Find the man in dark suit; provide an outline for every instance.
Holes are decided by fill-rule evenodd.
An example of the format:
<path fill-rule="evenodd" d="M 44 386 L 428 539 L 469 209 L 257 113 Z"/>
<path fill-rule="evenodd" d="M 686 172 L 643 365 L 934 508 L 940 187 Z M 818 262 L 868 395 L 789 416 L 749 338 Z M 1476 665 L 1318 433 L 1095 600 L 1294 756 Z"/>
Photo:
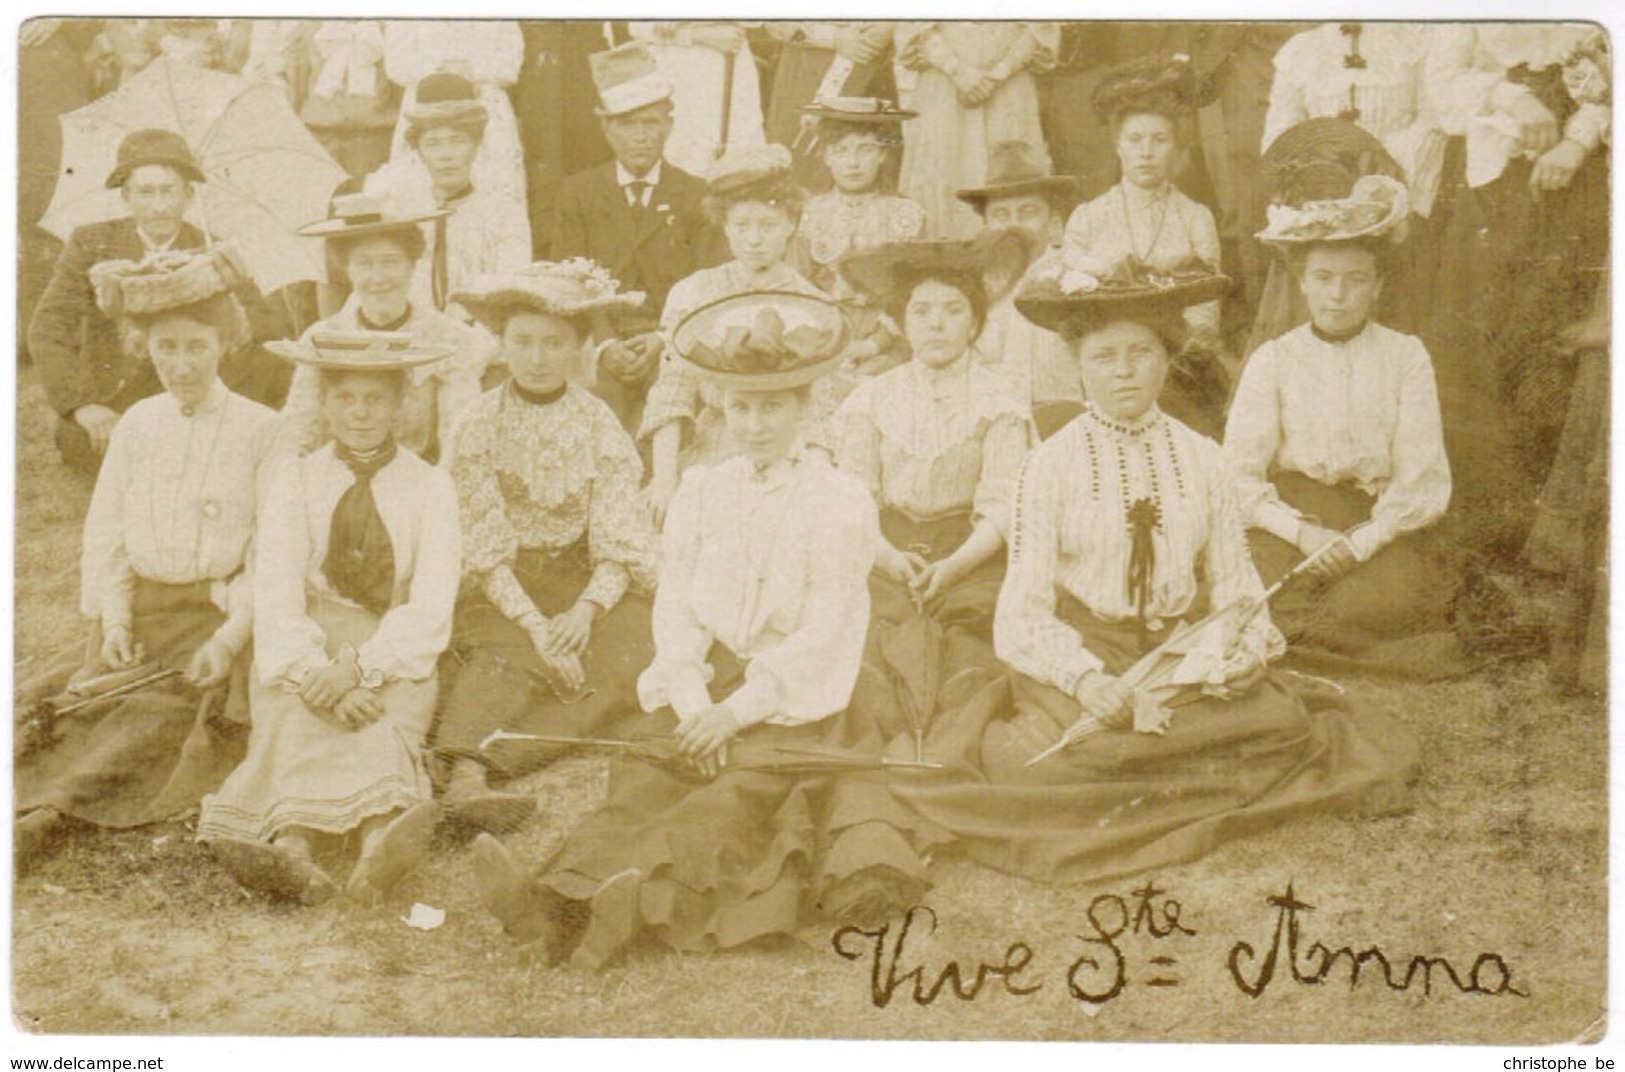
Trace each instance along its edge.
<path fill-rule="evenodd" d="M 139 260 L 164 251 L 202 249 L 205 235 L 183 219 L 193 195 L 192 184 L 205 178 L 183 138 L 169 130 L 149 129 L 132 132 L 120 143 L 116 166 L 107 178 L 107 187 L 118 188 L 131 215 L 75 228 L 55 265 L 52 278 L 35 309 L 28 328 L 29 351 L 50 402 L 60 417 L 55 440 L 66 464 L 78 471 L 94 474 L 119 416 L 133 403 L 163 390 L 155 369 L 145 356 L 127 352 L 117 324 L 99 310 L 89 270 L 98 263 L 113 260 Z M 258 401 L 279 406 L 288 380 L 281 363 L 254 348 L 228 356 L 221 366 L 221 378 L 230 388 Z M 286 332 L 251 285 L 239 293 L 258 339 Z"/>
<path fill-rule="evenodd" d="M 551 251 L 553 260 L 585 255 L 607 268 L 625 290 L 642 291 L 647 296 L 643 308 L 614 320 L 598 349 L 598 393 L 612 406 L 628 430 L 635 429 L 664 344 L 657 330 L 660 311 L 673 284 L 695 271 L 721 262 L 725 247 L 720 234 L 702 209 L 706 183 L 661 159 L 672 128 L 672 87 L 658 72 L 652 57 L 641 43 L 633 43 L 590 56 L 600 104 L 596 112 L 615 159 L 570 177 L 560 185 Z"/>

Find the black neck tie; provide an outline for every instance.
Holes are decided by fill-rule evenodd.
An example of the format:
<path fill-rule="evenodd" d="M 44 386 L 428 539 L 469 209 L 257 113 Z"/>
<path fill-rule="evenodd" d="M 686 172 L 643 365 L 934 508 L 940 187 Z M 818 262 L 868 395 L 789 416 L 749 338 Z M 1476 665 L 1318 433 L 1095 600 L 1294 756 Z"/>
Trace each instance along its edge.
<path fill-rule="evenodd" d="M 629 192 L 630 204 L 635 213 L 640 213 L 645 209 L 644 195 L 652 187 L 649 182 L 641 180 L 635 180 L 628 183 L 626 188 Z"/>
<path fill-rule="evenodd" d="M 389 609 L 393 599 L 395 564 L 392 543 L 376 504 L 371 485 L 374 476 L 394 459 L 398 449 L 392 439 L 376 449 L 364 455 L 353 452 L 339 442 L 334 444 L 335 456 L 349 468 L 355 477 L 355 483 L 340 496 L 331 518 L 327 553 L 323 563 L 323 573 L 336 592 L 379 616 Z"/>

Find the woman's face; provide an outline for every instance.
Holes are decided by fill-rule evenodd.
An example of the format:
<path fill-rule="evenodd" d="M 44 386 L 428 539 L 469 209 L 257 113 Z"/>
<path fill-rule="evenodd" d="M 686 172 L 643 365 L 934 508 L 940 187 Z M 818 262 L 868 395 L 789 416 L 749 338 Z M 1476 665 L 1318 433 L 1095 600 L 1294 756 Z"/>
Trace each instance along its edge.
<path fill-rule="evenodd" d="M 1116 321 L 1090 332 L 1079 341 L 1080 379 L 1088 400 L 1106 416 L 1119 420 L 1131 420 L 1145 414 L 1157 400 L 1168 370 L 1169 358 L 1163 340 L 1150 327 L 1131 321 Z"/>
<path fill-rule="evenodd" d="M 787 457 L 795 443 L 803 411 L 802 395 L 795 389 L 769 390 L 729 390 L 724 391 L 723 406 L 726 427 L 741 453 L 757 466 L 766 466 Z"/>
<path fill-rule="evenodd" d="M 864 193 L 875 188 L 885 159 L 885 147 L 876 134 L 867 132 L 851 132 L 832 143 L 825 144 L 821 151 L 822 159 L 829 171 L 836 187 L 843 192 L 851 194 Z"/>
<path fill-rule="evenodd" d="M 402 244 L 388 237 L 377 237 L 360 241 L 350 249 L 345 262 L 346 272 L 364 309 L 379 307 L 398 307 L 407 301 L 415 263 Z"/>
<path fill-rule="evenodd" d="M 1178 145 L 1175 124 L 1171 118 L 1158 114 L 1147 113 L 1126 116 L 1118 129 L 1116 147 L 1125 181 L 1144 189 L 1154 189 L 1171 180 L 1175 155 Z"/>
<path fill-rule="evenodd" d="M 474 159 L 479 147 L 479 140 L 464 130 L 451 127 L 438 127 L 424 131 L 419 138 L 417 150 L 436 188 L 442 191 L 453 192 L 470 184 Z"/>
<path fill-rule="evenodd" d="M 222 351 L 220 329 L 185 316 L 172 316 L 156 319 L 147 327 L 147 350 L 165 390 L 184 406 L 195 406 L 203 401 L 216 380 Z"/>
<path fill-rule="evenodd" d="M 974 339 L 977 328 L 974 308 L 969 298 L 958 288 L 937 280 L 925 280 L 914 286 L 904 310 L 904 333 L 911 347 L 913 358 L 935 368 L 946 367 L 963 355 Z"/>
<path fill-rule="evenodd" d="M 507 364 L 515 382 L 526 390 L 539 393 L 553 392 L 564 386 L 571 370 L 579 359 L 581 341 L 574 325 L 565 318 L 538 312 L 520 312 L 508 318 L 501 337 L 501 357 Z"/>
<path fill-rule="evenodd" d="M 325 420 L 334 438 L 352 451 L 370 451 L 382 445 L 391 434 L 402 404 L 400 379 L 394 373 L 342 372 L 325 381 L 322 401 Z"/>
<path fill-rule="evenodd" d="M 724 230 L 732 256 L 753 271 L 763 271 L 781 264 L 796 228 L 789 213 L 781 207 L 763 202 L 747 201 L 729 206 L 725 216 Z"/>
<path fill-rule="evenodd" d="M 1376 255 L 1371 250 L 1352 246 L 1321 246 L 1310 250 L 1305 259 L 1300 284 L 1313 324 L 1327 334 L 1344 335 L 1356 331 L 1371 318 L 1381 291 L 1381 279 L 1378 271 Z"/>

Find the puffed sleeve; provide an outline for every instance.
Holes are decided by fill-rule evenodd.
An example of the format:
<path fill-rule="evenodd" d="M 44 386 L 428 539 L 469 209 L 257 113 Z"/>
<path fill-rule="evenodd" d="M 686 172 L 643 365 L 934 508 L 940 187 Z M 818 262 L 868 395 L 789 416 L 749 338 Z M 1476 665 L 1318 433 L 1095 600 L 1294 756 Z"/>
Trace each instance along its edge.
<path fill-rule="evenodd" d="M 1097 206 L 1101 198 L 1076 206 L 1068 218 L 1063 233 L 1063 263 L 1091 262 L 1100 258 L 1096 251 L 1100 243 L 1102 226 L 1101 211 Z"/>
<path fill-rule="evenodd" d="M 881 434 L 874 417 L 875 379 L 864 379 L 841 404 L 835 414 L 836 463 L 839 469 L 862 482 L 877 503 L 883 500 L 880 451 Z"/>
<path fill-rule="evenodd" d="M 442 468 L 425 469 L 406 491 L 407 501 L 394 503 L 392 508 L 417 512 L 418 545 L 414 550 L 407 598 L 384 613 L 374 634 L 358 648 L 358 662 L 365 678 L 425 680 L 434 673 L 437 660 L 449 643 L 453 613 L 461 574 L 461 549 L 457 493 L 450 476 Z"/>
<path fill-rule="evenodd" d="M 457 442 L 457 427 L 480 397 L 480 375 L 483 368 L 477 367 L 478 355 L 467 349 L 461 349 L 432 373 L 439 382 L 436 400 L 438 431 L 438 441 L 443 445 Z M 449 451 L 442 450 L 442 466 L 448 465 Z"/>
<path fill-rule="evenodd" d="M 254 632 L 254 662 L 262 684 L 294 686 L 305 672 L 328 664 L 324 631 L 308 616 L 305 579 L 312 550 L 309 527 L 304 464 L 299 458 L 283 457 L 276 464 L 267 495 L 258 508 L 254 552 L 253 588 L 256 625 Z"/>
<path fill-rule="evenodd" d="M 608 611 L 619 603 L 634 575 L 649 576 L 652 533 L 638 494 L 644 469 L 632 442 L 608 408 L 597 406 L 593 411 L 596 472 L 590 494 L 588 521 L 588 544 L 593 573 L 581 596 Z"/>
<path fill-rule="evenodd" d="M 670 343 L 670 333 L 689 312 L 703 303 L 695 276 L 690 276 L 674 285 L 668 295 L 660 320 L 660 326 L 667 338 L 667 344 L 661 357 L 658 373 L 647 394 L 644 413 L 638 432 L 638 440 L 646 439 L 666 425 L 678 421 L 693 421 L 697 416 L 701 399 L 698 380 L 686 364 L 677 357 Z"/>
<path fill-rule="evenodd" d="M 976 523 L 986 521 L 996 526 L 1002 535 L 1009 533 L 1012 502 L 1018 477 L 1036 436 L 1029 416 L 1007 410 L 995 416 L 985 431 L 982 446 L 982 467 L 973 502 L 973 513 Z"/>
<path fill-rule="evenodd" d="M 707 686 L 712 673 L 706 661 L 714 636 L 701 622 L 694 608 L 695 569 L 701 547 L 701 519 L 707 470 L 693 469 L 686 471 L 669 507 L 663 532 L 661 574 L 653 605 L 652 628 L 656 651 L 651 665 L 639 676 L 637 688 L 641 707 L 649 713 L 670 705 L 681 719 L 694 715 L 711 704 Z"/>
<path fill-rule="evenodd" d="M 251 535 L 245 550 L 243 568 L 226 586 L 226 621 L 216 630 L 215 637 L 227 645 L 234 654 L 243 651 L 251 636 L 254 618 L 253 579 L 255 568 L 255 541 Z M 269 493 L 272 477 L 283 455 L 279 448 L 275 415 L 266 413 L 251 437 L 250 446 L 256 460 L 254 475 L 256 505 L 265 501 Z"/>
<path fill-rule="evenodd" d="M 1480 67 L 1477 62 L 1478 33 L 1472 25 L 1463 23 L 1434 25 L 1423 69 L 1423 86 L 1426 98 L 1442 130 L 1449 135 L 1464 135 L 1468 118 L 1496 110 L 1496 96 L 1504 106 L 1512 94 L 1523 89 L 1506 82 L 1503 69 L 1489 65 Z"/>
<path fill-rule="evenodd" d="M 843 477 L 827 482 L 814 511 L 817 531 L 799 624 L 781 643 L 752 657 L 746 668 L 745 683 L 723 702 L 746 727 L 771 717 L 786 725 L 812 722 L 838 712 L 848 705 L 861 663 L 870 614 L 868 580 L 880 536 L 875 504 L 859 483 Z"/>
<path fill-rule="evenodd" d="M 1054 448 L 1034 453 L 1027 462 L 1018 481 L 1008 546 L 1008 568 L 996 605 L 993 625 L 995 650 L 999 658 L 1018 672 L 1074 695 L 1079 678 L 1088 671 L 1102 669 L 1103 662 L 1084 647 L 1076 631 L 1055 616 L 1059 563 L 1062 502 L 1056 468 L 1068 459 Z"/>
<path fill-rule="evenodd" d="M 1268 475 L 1281 445 L 1282 430 L 1280 409 L 1279 358 L 1274 342 L 1267 342 L 1254 352 L 1244 367 L 1230 407 L 1224 435 L 1223 453 L 1238 494 L 1238 506 L 1245 524 L 1268 532 L 1295 545 L 1300 534 L 1301 515 L 1282 501 Z"/>
<path fill-rule="evenodd" d="M 100 620 L 105 629 L 117 626 L 129 628 L 134 577 L 125 540 L 125 500 L 133 474 L 132 469 L 140 452 L 138 422 L 128 414 L 114 426 L 97 480 L 83 528 L 81 563 L 81 611 L 85 616 Z"/>
<path fill-rule="evenodd" d="M 1392 439 L 1393 475 L 1372 506 L 1371 519 L 1348 536 L 1356 556 L 1364 562 L 1397 536 L 1423 528 L 1439 520 L 1448 506 L 1452 489 L 1452 478 L 1445 449 L 1435 378 L 1430 358 L 1421 340 L 1406 336 L 1398 400 L 1399 415 Z"/>
<path fill-rule="evenodd" d="M 308 453 L 320 445 L 323 434 L 320 411 L 320 382 L 317 370 L 301 363 L 294 369 L 285 401 L 278 417 L 279 429 L 279 449 L 286 453 L 297 455 Z"/>
<path fill-rule="evenodd" d="M 511 570 L 519 547 L 518 535 L 510 520 L 498 478 L 492 447 L 496 431 L 489 413 L 479 413 L 460 424 L 452 453 L 450 470 L 458 498 L 463 544 L 463 571 L 477 582 L 489 601 L 512 621 L 537 609 Z"/>
<path fill-rule="evenodd" d="M 1304 94 L 1304 69 L 1314 29 L 1296 35 L 1285 43 L 1273 59 L 1274 70 L 1265 118 L 1260 152 L 1266 151 L 1279 135 L 1296 124 L 1310 118 L 1308 107 Z"/>

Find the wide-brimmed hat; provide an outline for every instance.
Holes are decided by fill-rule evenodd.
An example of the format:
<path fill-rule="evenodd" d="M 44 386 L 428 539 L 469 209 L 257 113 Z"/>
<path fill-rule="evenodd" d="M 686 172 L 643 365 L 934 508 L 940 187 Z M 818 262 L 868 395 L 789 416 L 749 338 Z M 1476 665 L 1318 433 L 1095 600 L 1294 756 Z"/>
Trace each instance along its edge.
<path fill-rule="evenodd" d="M 334 196 L 326 219 L 308 224 L 299 228 L 297 233 L 304 236 L 328 238 L 355 238 L 397 231 L 451 215 L 451 209 L 440 209 L 412 215 L 400 215 L 387 210 L 384 205 L 372 196 L 362 193 Z"/>
<path fill-rule="evenodd" d="M 996 198 L 1040 194 L 1059 204 L 1068 205 L 1077 199 L 1078 183 L 1074 177 L 1053 175 L 1051 161 L 1043 148 L 1025 140 L 1010 140 L 997 143 L 990 149 L 985 183 L 981 186 L 958 190 L 955 197 L 971 206 L 979 213 L 985 213 L 987 200 Z"/>
<path fill-rule="evenodd" d="M 118 146 L 116 163 L 106 180 L 106 188 L 122 187 L 134 169 L 151 164 L 171 167 L 189 181 L 204 182 L 206 177 L 185 139 L 174 131 L 158 128 L 147 128 L 134 131 L 124 137 Z"/>
<path fill-rule="evenodd" d="M 403 111 L 408 127 L 408 136 L 413 139 L 427 129 L 446 126 L 484 128 L 489 118 L 488 110 L 478 97 L 478 90 L 467 78 L 448 72 L 438 72 L 425 77 L 416 84 L 415 101 Z"/>
<path fill-rule="evenodd" d="M 620 292 L 618 283 L 607 269 L 588 258 L 578 257 L 559 262 L 538 262 L 507 272 L 482 275 L 467 286 L 452 293 L 449 298 L 494 330 L 501 320 L 516 311 L 533 311 L 569 318 L 618 308 L 635 309 L 642 306 L 647 295 L 638 291 Z"/>
<path fill-rule="evenodd" d="M 952 269 L 981 277 L 986 285 L 1000 278 L 1013 283 L 1042 250 L 1042 240 L 1021 228 L 1003 228 L 986 231 L 971 239 L 955 240 L 920 239 L 892 243 L 847 253 L 836 264 L 842 277 L 870 300 L 883 305 L 898 297 L 901 289 L 927 270 Z M 988 294 L 990 300 L 996 299 L 997 294 Z"/>
<path fill-rule="evenodd" d="M 600 117 L 609 117 L 623 115 L 671 98 L 675 88 L 659 71 L 657 63 L 644 43 L 633 41 L 589 56 L 590 70 L 600 103 L 596 110 Z"/>
<path fill-rule="evenodd" d="M 829 300 L 796 292 L 754 291 L 732 296 L 699 307 L 681 320 L 672 333 L 673 349 L 699 377 L 716 385 L 741 390 L 779 390 L 807 385 L 839 366 L 847 339 L 847 327 L 842 308 Z"/>
<path fill-rule="evenodd" d="M 207 249 L 166 251 L 140 260 L 113 260 L 98 262 L 88 270 L 98 308 L 109 317 L 149 315 L 203 301 L 223 293 L 228 293 L 250 281 L 250 276 L 236 251 L 228 243 L 217 243 Z"/>
<path fill-rule="evenodd" d="M 789 149 L 779 143 L 767 143 L 762 145 L 727 150 L 708 170 L 705 177 L 709 194 L 724 196 L 733 195 L 752 186 L 788 179 L 792 166 L 792 157 Z"/>
<path fill-rule="evenodd" d="M 1270 202 L 1294 205 L 1346 197 L 1360 175 L 1380 174 L 1403 180 L 1406 173 L 1377 138 L 1352 120 L 1336 117 L 1322 117 L 1297 123 L 1278 134 L 1260 158 L 1260 171 Z"/>
<path fill-rule="evenodd" d="M 1218 299 L 1229 289 L 1230 279 L 1214 272 L 1210 266 L 1196 259 L 1168 270 L 1153 270 L 1132 258 L 1109 264 L 1058 251 L 1034 266 L 1014 301 L 1018 312 L 1037 325 L 1071 338 L 1084 333 L 1091 326 L 1122 319 L 1152 325 L 1164 323 L 1188 306 Z"/>
<path fill-rule="evenodd" d="M 1177 119 L 1193 115 L 1196 111 L 1217 99 L 1218 87 L 1214 79 L 1203 77 L 1195 68 L 1188 56 L 1178 55 L 1170 57 L 1151 55 L 1115 67 L 1105 73 L 1093 94 L 1092 103 L 1097 116 L 1104 122 L 1110 123 L 1130 114 L 1152 113 Z"/>
<path fill-rule="evenodd" d="M 1260 240 L 1280 250 L 1309 244 L 1380 240 L 1397 243 L 1405 238 L 1410 210 L 1409 190 L 1402 182 L 1384 175 L 1365 175 L 1356 180 L 1348 197 L 1306 202 L 1302 206 L 1273 205 L 1268 208 L 1268 226 L 1255 236 Z"/>
<path fill-rule="evenodd" d="M 411 334 L 402 332 L 347 331 L 311 332 L 305 339 L 274 341 L 264 344 L 268 351 L 282 358 L 313 367 L 333 371 L 384 372 L 409 370 L 447 357 L 450 350 L 415 346 Z"/>
<path fill-rule="evenodd" d="M 818 98 L 799 109 L 802 113 L 815 119 L 879 125 L 892 125 L 918 117 L 918 112 L 900 108 L 894 100 L 875 97 L 832 96 Z"/>

